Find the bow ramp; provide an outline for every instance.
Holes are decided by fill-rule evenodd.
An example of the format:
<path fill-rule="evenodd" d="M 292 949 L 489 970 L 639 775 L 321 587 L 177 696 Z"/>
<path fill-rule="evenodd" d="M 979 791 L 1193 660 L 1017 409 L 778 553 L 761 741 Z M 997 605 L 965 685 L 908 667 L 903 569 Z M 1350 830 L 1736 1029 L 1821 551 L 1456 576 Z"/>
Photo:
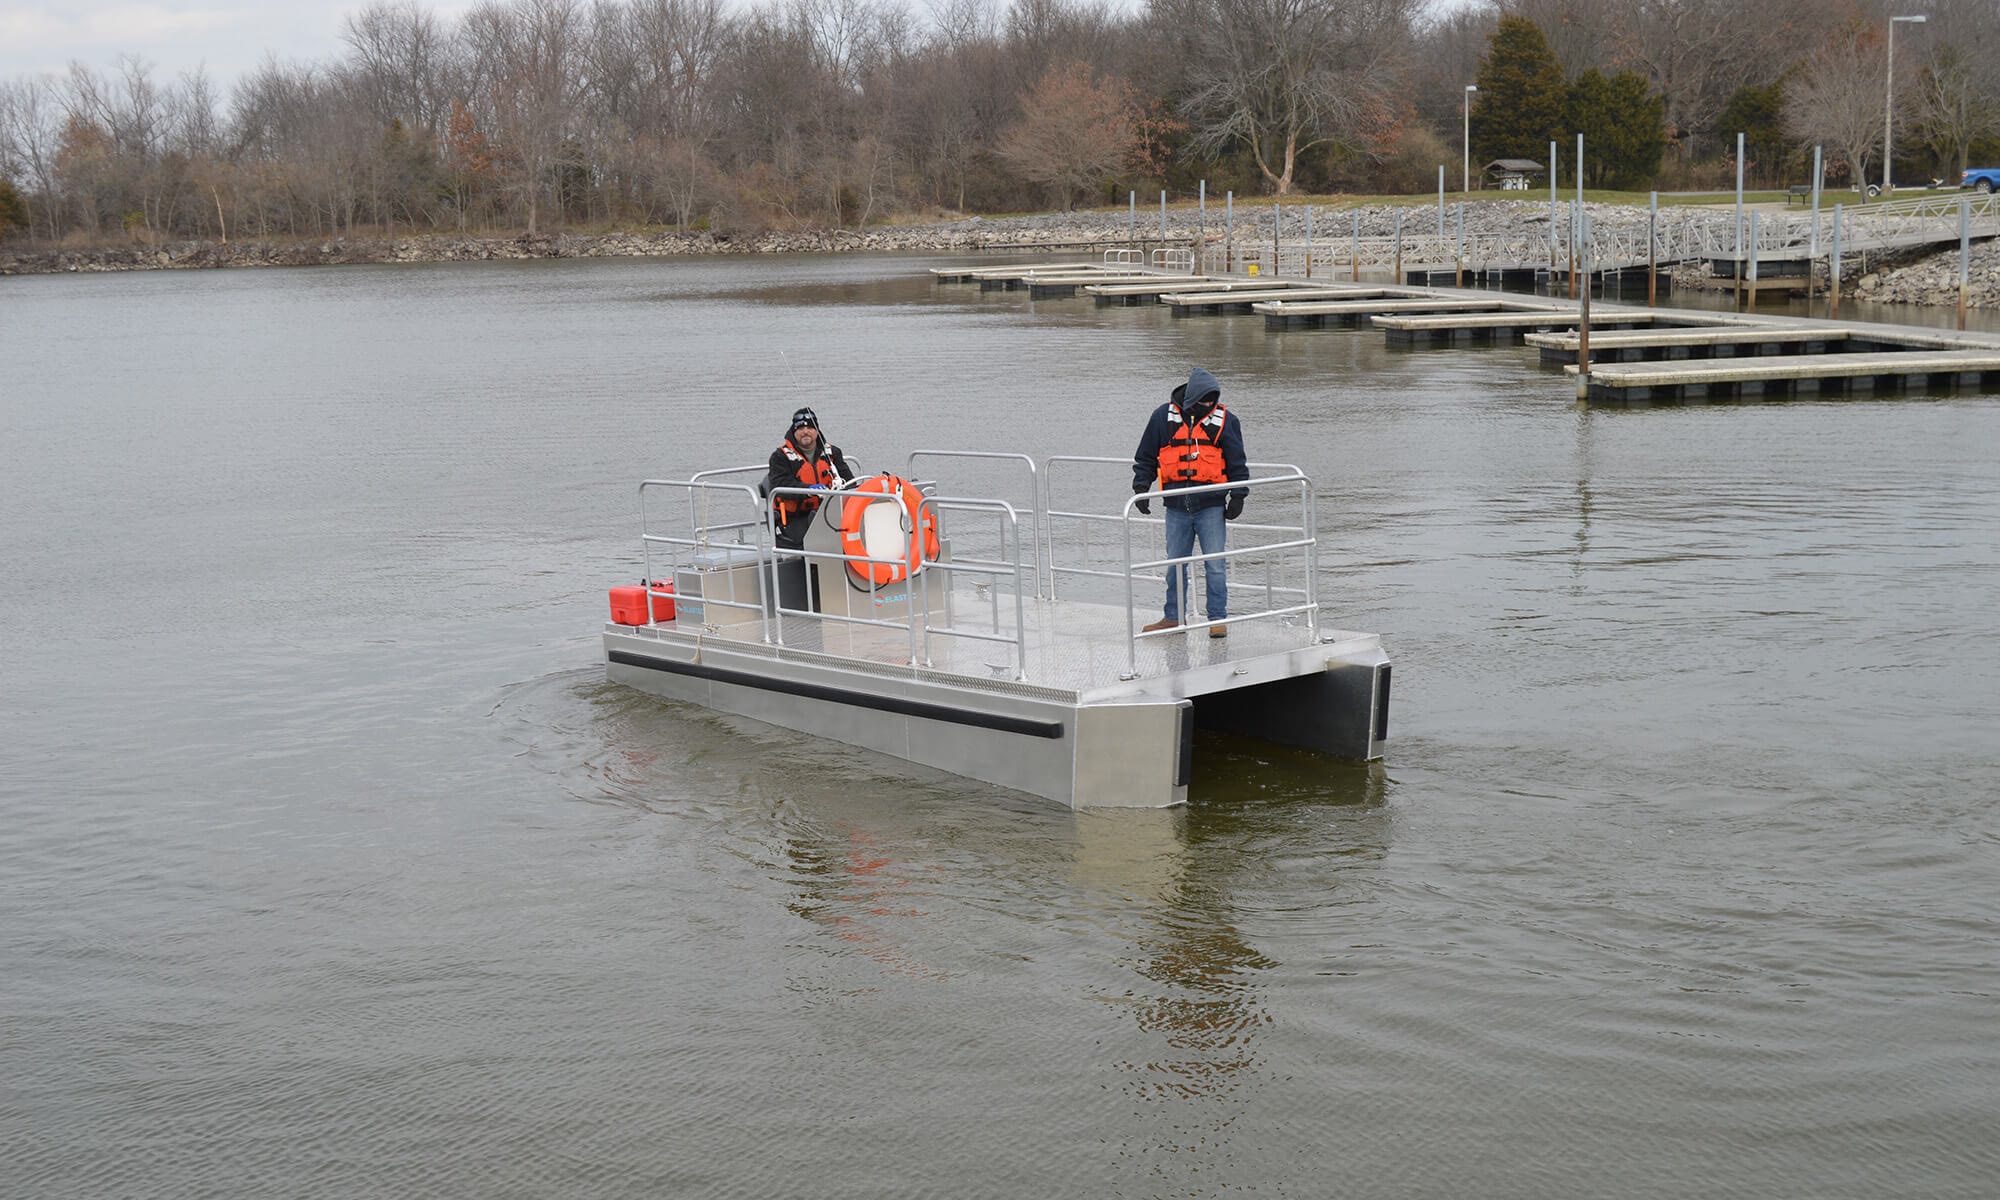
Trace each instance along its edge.
<path fill-rule="evenodd" d="M 1244 518 L 1230 523 L 1226 550 L 1167 557 L 1157 494 L 1150 517 L 1136 510 L 1130 459 L 919 450 L 901 475 L 877 475 L 868 487 L 817 495 L 818 513 L 801 547 L 776 544 L 771 506 L 799 492 L 761 484 L 762 464 L 640 485 L 646 588 L 617 588 L 602 638 L 609 679 L 647 692 L 843 742 L 1071 805 L 1165 806 L 1186 801 L 1198 729 L 1221 729 L 1362 762 L 1383 755 L 1391 669 L 1379 635 L 1337 628 L 1320 606 L 1313 483 L 1291 465 L 1254 463 L 1248 485 L 1250 495 Z M 1208 563 L 1227 564 L 1227 614 L 1217 621 L 1201 610 Z M 1157 630 L 1169 570 L 1179 577 L 1184 625 Z"/>

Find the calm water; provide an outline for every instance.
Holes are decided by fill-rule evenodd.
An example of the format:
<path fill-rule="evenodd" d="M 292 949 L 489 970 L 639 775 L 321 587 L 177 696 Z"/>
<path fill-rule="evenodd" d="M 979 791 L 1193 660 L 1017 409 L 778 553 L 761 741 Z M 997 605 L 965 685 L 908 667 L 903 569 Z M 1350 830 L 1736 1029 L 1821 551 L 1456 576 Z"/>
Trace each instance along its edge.
<path fill-rule="evenodd" d="M 0 1193 L 19 1197 L 1152 1196 L 1967 1198 L 2000 1194 L 2000 605 L 2000 396 L 1581 410 L 1527 349 L 1389 352 L 1374 332 L 1300 331 L 932 286 L 921 259 L 597 262 L 8 279 L 0 290 Z M 634 481 L 763 459 L 802 400 L 857 458 L 889 467 L 920 446 L 1120 454 L 1190 362 L 1217 370 L 1257 457 L 1298 461 L 1320 480 L 1325 588 L 1337 624 L 1385 633 L 1398 670 L 1389 758 L 1367 769 L 1206 739 L 1185 810 L 1081 813 L 606 686 L 595 640 L 606 586 L 638 577 Z"/>

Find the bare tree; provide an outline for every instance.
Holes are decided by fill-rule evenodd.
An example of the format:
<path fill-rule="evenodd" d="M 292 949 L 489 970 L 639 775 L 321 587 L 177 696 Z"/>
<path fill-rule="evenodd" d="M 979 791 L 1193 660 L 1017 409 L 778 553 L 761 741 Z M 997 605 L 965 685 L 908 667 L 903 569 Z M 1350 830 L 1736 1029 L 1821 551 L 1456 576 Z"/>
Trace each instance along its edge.
<path fill-rule="evenodd" d="M 644 159 L 651 171 L 655 190 L 665 199 L 678 228 L 685 230 L 692 223 L 704 194 L 715 189 L 717 173 L 710 152 L 720 129 L 713 94 L 717 72 L 729 45 L 730 29 L 717 0 L 636 0 L 631 10 L 631 27 L 640 51 L 639 107 L 635 115 Z"/>
<path fill-rule="evenodd" d="M 61 237 L 63 203 L 57 157 L 61 142 L 63 118 L 56 81 L 49 76 L 29 76 L 13 82 L 0 82 L 0 174 L 27 182 L 30 216 L 30 237 L 35 236 L 35 222 L 40 221 L 42 231 L 51 241 Z"/>
<path fill-rule="evenodd" d="M 1939 159 L 1941 170 L 1963 172 L 1970 164 L 1971 145 L 2000 126 L 2000 7 L 1989 0 L 1933 0 L 1931 10 L 1932 35 L 1915 87 L 1918 128 Z"/>
<path fill-rule="evenodd" d="M 1089 67 L 1080 63 L 1048 72 L 1024 102 L 1022 120 L 1003 140 L 999 154 L 1030 179 L 1047 185 L 1063 209 L 1073 208 L 1075 200 L 1126 164 L 1136 144 L 1137 105 L 1128 86 L 1116 79 L 1095 80 Z"/>
<path fill-rule="evenodd" d="M 1410 97 L 1419 115 L 1434 129 L 1449 132 L 1452 143 L 1460 139 L 1465 86 L 1475 81 L 1495 27 L 1494 9 L 1466 7 L 1446 11 L 1418 29 L 1409 58 Z"/>
<path fill-rule="evenodd" d="M 436 138 L 443 133 L 448 111 L 449 41 L 435 14 L 410 0 L 374 3 L 343 18 L 342 39 L 350 49 L 350 70 L 374 120 L 384 128 L 399 120 L 406 128 Z"/>
<path fill-rule="evenodd" d="M 1826 0 L 1613 0 L 1620 27 L 1613 64 L 1640 71 L 1665 101 L 1670 144 L 1685 158 L 1695 158 L 1723 145 L 1735 131 L 1713 129 L 1716 117 L 1739 88 L 1770 85 L 1798 61 L 1798 46 L 1813 44 L 1826 26 Z"/>
<path fill-rule="evenodd" d="M 1280 196 L 1291 191 L 1300 153 L 1322 144 L 1341 143 L 1367 150 L 1370 132 L 1390 125 L 1388 102 L 1417 0 L 1152 0 L 1151 12 L 1154 23 L 1180 44 L 1187 69 L 1181 106 L 1201 151 L 1219 154 L 1237 145 L 1250 150 L 1261 172 Z"/>
<path fill-rule="evenodd" d="M 566 145 L 580 101 L 583 82 L 581 53 L 585 19 L 579 0 L 518 0 L 510 7 L 488 2 L 471 10 L 463 20 L 469 46 L 484 65 L 505 176 L 523 206 L 528 234 L 537 233 L 544 196 L 554 196 L 560 209 L 563 194 L 554 187 L 558 170 L 567 162 Z"/>
<path fill-rule="evenodd" d="M 1534 22 L 1542 31 L 1566 78 L 1573 81 L 1587 69 L 1606 66 L 1612 59 L 1618 35 L 1618 15 L 1614 7 L 1599 0 L 1489 0 L 1493 9 L 1502 14 L 1524 17 Z"/>
<path fill-rule="evenodd" d="M 1883 38 L 1879 29 L 1856 20 L 1833 30 L 1805 61 L 1787 89 L 1783 113 L 1788 131 L 1803 144 L 1825 144 L 1844 162 L 1855 185 L 1864 185 L 1873 152 L 1881 145 L 1883 104 L 1887 82 Z"/>

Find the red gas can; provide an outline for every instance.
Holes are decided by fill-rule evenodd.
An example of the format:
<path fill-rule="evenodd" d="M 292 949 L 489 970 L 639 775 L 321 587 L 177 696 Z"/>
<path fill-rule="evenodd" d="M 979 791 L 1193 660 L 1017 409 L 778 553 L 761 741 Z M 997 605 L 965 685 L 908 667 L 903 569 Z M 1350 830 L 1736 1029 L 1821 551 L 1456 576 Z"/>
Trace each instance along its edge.
<path fill-rule="evenodd" d="M 648 589 L 644 585 L 609 588 L 609 601 L 612 621 L 618 624 L 634 626 L 646 624 L 646 601 Z M 652 585 L 655 592 L 670 593 L 652 596 L 652 612 L 654 621 L 670 621 L 676 618 L 676 605 L 672 594 L 674 584 L 670 581 L 659 581 Z"/>

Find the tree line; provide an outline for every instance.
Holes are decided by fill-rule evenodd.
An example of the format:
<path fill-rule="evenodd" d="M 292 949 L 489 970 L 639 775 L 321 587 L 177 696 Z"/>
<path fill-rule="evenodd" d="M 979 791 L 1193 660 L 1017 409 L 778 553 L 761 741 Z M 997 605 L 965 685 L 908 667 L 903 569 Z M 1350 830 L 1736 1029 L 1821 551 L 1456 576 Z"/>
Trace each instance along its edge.
<path fill-rule="evenodd" d="M 1975 158 L 2000 156 L 2000 5 L 1991 0 L 1486 0 L 1448 10 L 1421 0 L 1150 0 L 1133 12 L 1094 0 L 774 0 L 740 11 L 715 0 L 486 0 L 449 19 L 408 0 L 387 0 L 348 15 L 340 54 L 327 62 L 265 62 L 223 92 L 201 71 L 163 81 L 141 57 L 0 82 L 0 234 L 41 240 L 311 237 L 645 225 L 728 233 L 1122 201 L 1129 190 L 1257 194 L 1421 192 L 1468 148 L 1475 163 L 1506 157 L 1538 159 L 1586 134 L 1585 183 L 1598 187 L 1702 188 L 1728 181 L 1740 130 L 1753 184 L 1799 179 L 1811 145 L 1824 146 L 1834 183 L 1878 169 L 1884 103 L 1897 111 L 1898 178 L 1955 174 Z M 1888 17 L 1925 15 L 1900 27 L 1889 98 Z"/>

